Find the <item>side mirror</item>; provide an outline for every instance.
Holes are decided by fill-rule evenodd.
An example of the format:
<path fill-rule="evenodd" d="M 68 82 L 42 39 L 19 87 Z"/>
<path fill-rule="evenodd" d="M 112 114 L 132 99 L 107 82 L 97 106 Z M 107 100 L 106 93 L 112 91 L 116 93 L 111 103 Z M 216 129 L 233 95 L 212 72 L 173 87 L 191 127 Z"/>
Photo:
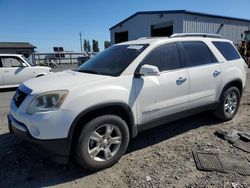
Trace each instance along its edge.
<path fill-rule="evenodd" d="M 142 66 L 139 71 L 139 75 L 146 76 L 159 76 L 160 74 L 158 67 L 151 65 L 146 64 Z"/>

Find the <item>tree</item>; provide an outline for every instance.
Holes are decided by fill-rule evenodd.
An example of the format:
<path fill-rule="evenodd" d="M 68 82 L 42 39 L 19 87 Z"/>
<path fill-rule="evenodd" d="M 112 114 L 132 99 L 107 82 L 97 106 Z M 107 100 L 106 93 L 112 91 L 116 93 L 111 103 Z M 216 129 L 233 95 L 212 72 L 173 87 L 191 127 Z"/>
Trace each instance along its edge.
<path fill-rule="evenodd" d="M 111 42 L 109 41 L 104 41 L 104 47 L 105 49 L 111 46 Z"/>
<path fill-rule="evenodd" d="M 87 52 L 90 52 L 91 48 L 89 40 L 87 40 Z"/>
<path fill-rule="evenodd" d="M 84 44 L 83 45 L 85 53 L 86 52 L 88 48 L 87 44 L 87 40 L 85 38 L 84 40 Z"/>
<path fill-rule="evenodd" d="M 85 39 L 84 40 L 84 44 L 83 45 L 85 53 L 86 52 L 90 52 L 91 48 L 89 40 Z"/>
<path fill-rule="evenodd" d="M 92 46 L 93 52 L 99 52 L 99 50 L 98 41 L 96 40 L 92 40 Z"/>
<path fill-rule="evenodd" d="M 95 44 L 97 45 L 95 47 L 96 51 L 94 52 L 99 52 L 100 50 L 99 49 L 99 45 L 97 39 Z"/>

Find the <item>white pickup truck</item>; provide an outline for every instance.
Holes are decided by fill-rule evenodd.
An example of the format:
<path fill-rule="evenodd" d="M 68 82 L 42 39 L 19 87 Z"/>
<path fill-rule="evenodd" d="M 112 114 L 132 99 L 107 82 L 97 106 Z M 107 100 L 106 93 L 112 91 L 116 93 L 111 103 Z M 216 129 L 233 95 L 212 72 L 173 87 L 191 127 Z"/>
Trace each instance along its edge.
<path fill-rule="evenodd" d="M 5 88 L 16 87 L 21 83 L 29 79 L 45 75 L 49 73 L 51 69 L 52 68 L 47 67 L 35 66 L 31 66 L 25 59 L 22 55 L 14 54 L 0 54 L 0 88 Z"/>

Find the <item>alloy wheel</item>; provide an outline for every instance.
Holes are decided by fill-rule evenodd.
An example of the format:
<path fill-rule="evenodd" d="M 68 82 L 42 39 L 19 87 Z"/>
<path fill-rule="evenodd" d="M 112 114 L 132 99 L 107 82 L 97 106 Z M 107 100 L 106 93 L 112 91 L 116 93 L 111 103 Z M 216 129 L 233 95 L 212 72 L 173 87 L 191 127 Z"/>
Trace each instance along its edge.
<path fill-rule="evenodd" d="M 117 126 L 109 124 L 106 124 L 99 127 L 92 132 L 89 138 L 88 143 L 88 153 L 93 160 L 98 161 L 106 161 L 113 157 L 118 151 L 121 145 L 122 138 L 121 133 L 121 132 Z"/>
<path fill-rule="evenodd" d="M 235 110 L 237 109 L 238 101 L 237 96 L 235 92 L 230 92 L 227 96 L 224 103 L 224 112 L 229 115 L 230 115 L 230 116 L 234 114 Z"/>

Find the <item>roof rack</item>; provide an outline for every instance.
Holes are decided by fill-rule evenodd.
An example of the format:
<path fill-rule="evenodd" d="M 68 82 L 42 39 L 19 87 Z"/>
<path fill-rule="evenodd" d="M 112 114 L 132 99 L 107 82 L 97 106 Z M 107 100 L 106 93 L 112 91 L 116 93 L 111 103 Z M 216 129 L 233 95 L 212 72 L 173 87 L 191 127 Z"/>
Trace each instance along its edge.
<path fill-rule="evenodd" d="M 136 39 L 138 40 L 142 40 L 151 39 L 164 38 L 168 38 L 170 37 L 161 36 L 163 37 L 160 36 L 158 37 L 143 37 Z"/>
<path fill-rule="evenodd" d="M 222 38 L 222 36 L 218 34 L 206 33 L 176 33 L 178 34 L 174 34 L 170 36 L 171 38 L 180 37 L 202 37 L 217 38 Z"/>

